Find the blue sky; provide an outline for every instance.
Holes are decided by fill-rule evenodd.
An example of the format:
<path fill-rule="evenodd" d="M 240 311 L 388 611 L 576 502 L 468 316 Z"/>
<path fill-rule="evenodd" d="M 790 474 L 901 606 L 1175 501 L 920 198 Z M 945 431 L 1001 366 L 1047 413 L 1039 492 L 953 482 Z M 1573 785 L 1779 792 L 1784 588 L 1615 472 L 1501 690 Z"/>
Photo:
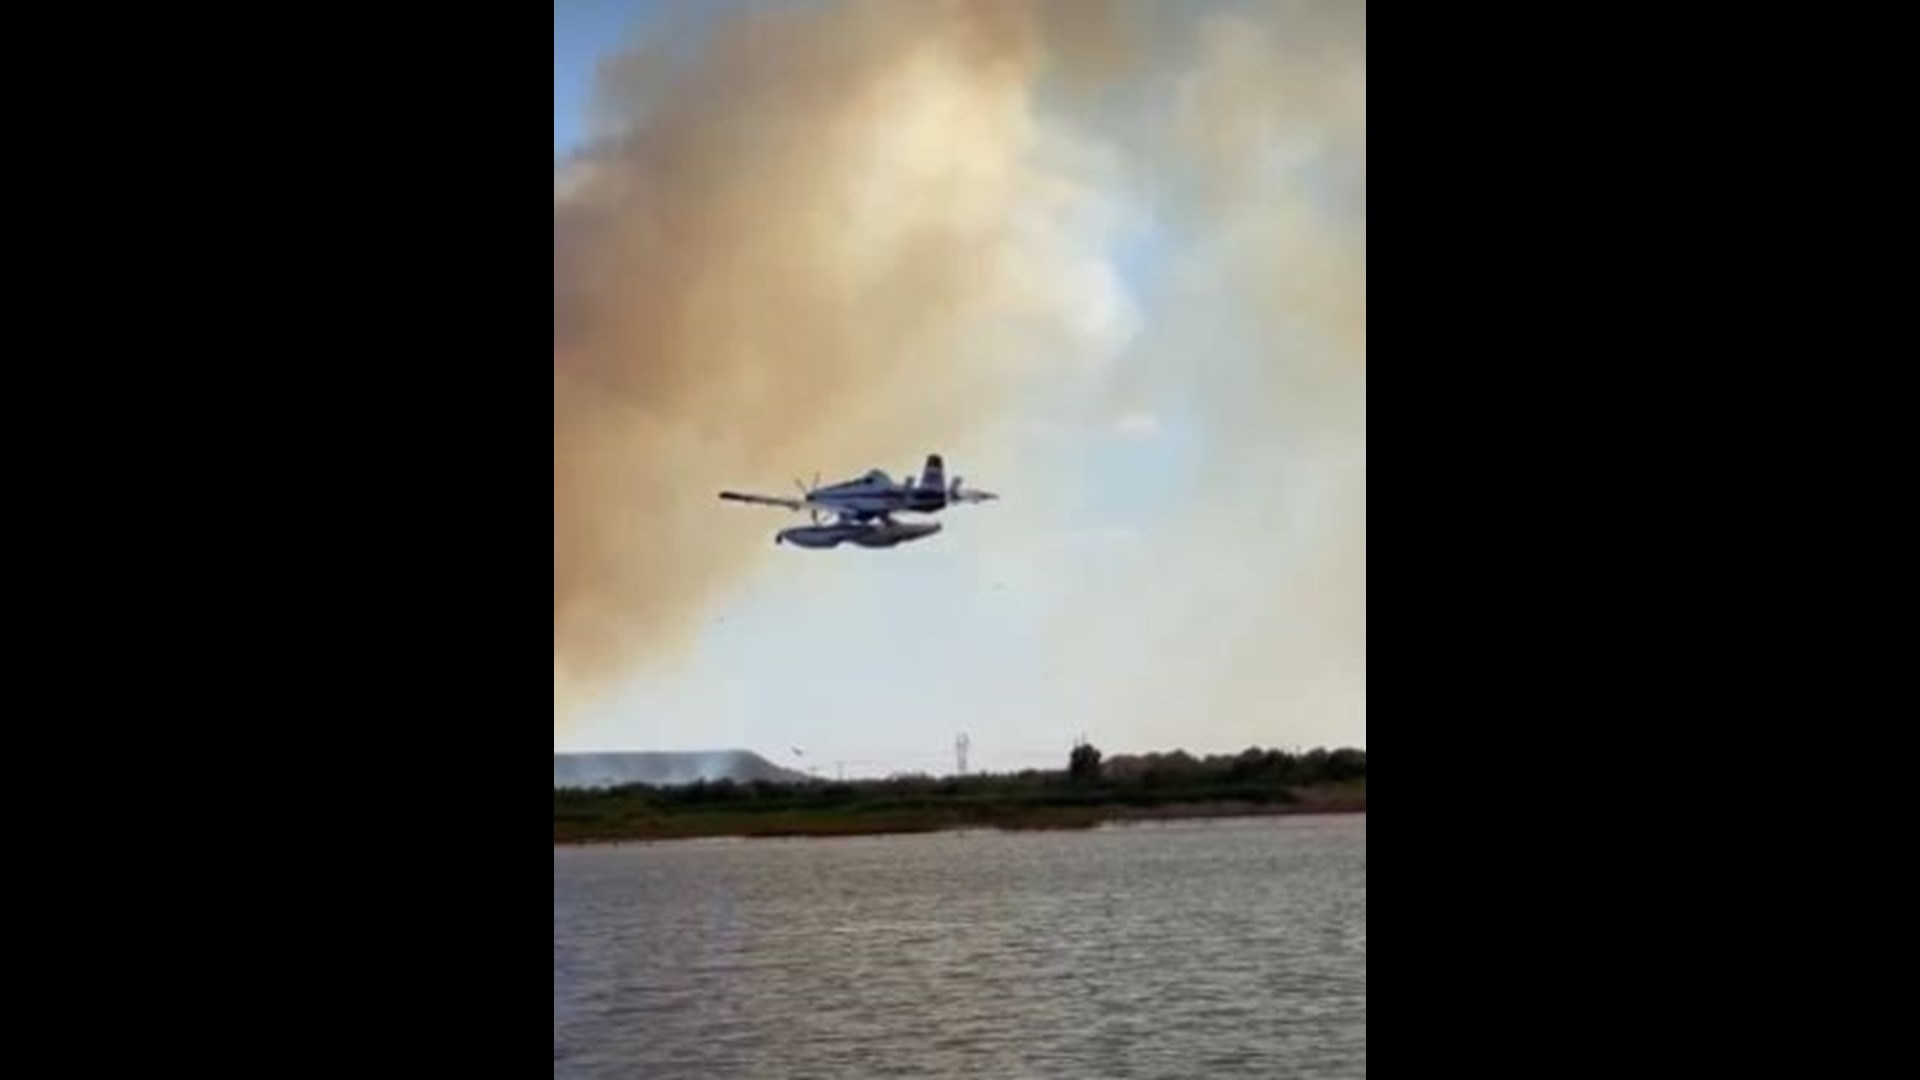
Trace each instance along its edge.
<path fill-rule="evenodd" d="M 554 11 L 554 154 L 557 159 L 577 145 L 586 135 L 586 112 L 591 101 L 595 70 L 601 59 L 633 33 L 646 6 L 635 0 L 556 0 Z"/>
<path fill-rule="evenodd" d="M 900 445 L 888 460 L 793 461 L 784 472 L 738 477 L 738 487 L 784 493 L 794 475 L 846 478 L 876 465 L 900 476 L 935 449 L 972 485 L 1002 493 L 1003 502 L 947 512 L 942 535 L 889 552 L 774 549 L 711 603 L 691 653 L 637 673 L 555 731 L 555 750 L 748 748 L 778 760 L 859 775 L 952 768 L 955 735 L 968 733 L 973 768 L 1059 767 L 1080 734 L 1110 753 L 1176 749 L 1226 753 L 1249 746 L 1364 745 L 1364 586 L 1355 584 L 1354 476 L 1364 476 L 1363 390 L 1343 389 L 1323 406 L 1265 405 L 1277 386 L 1321 395 L 1332 363 L 1312 355 L 1319 337 L 1268 330 L 1262 304 L 1238 298 L 1246 252 L 1277 226 L 1254 211 L 1167 202 L 1166 188 L 1117 180 L 1100 195 L 1125 218 L 1074 255 L 1119 282 L 1125 328 L 1108 327 L 1090 362 L 1026 377 L 1014 407 L 961 422 L 929 417 L 929 445 Z M 597 64 L 632 40 L 657 9 L 639 0 L 555 3 L 555 161 L 581 145 Z M 1306 214 L 1333 236 L 1349 206 L 1310 161 L 1297 188 Z M 711 527 L 766 534 L 790 522 L 779 512 L 716 512 Z"/>

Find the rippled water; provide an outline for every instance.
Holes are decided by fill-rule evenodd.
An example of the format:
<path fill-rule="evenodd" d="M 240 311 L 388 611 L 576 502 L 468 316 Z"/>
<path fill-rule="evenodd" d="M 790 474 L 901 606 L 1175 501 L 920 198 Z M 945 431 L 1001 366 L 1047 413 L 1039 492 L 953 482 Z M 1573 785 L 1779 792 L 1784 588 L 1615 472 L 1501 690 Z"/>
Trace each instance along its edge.
<path fill-rule="evenodd" d="M 1365 1072 L 1365 819 L 1363 815 L 1186 822 L 1055 833 L 977 833 L 819 840 L 718 841 L 554 850 L 554 1071 L 556 1077 L 1358 1077 Z"/>

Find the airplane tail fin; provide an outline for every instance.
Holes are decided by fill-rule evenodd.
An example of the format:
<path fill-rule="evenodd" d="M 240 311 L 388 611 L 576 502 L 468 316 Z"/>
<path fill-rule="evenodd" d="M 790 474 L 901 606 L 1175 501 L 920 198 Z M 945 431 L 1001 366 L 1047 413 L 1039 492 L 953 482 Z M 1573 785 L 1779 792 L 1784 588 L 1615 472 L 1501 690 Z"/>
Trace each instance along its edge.
<path fill-rule="evenodd" d="M 946 487 L 943 461 L 940 454 L 928 454 L 919 484 L 921 488 L 944 492 Z"/>

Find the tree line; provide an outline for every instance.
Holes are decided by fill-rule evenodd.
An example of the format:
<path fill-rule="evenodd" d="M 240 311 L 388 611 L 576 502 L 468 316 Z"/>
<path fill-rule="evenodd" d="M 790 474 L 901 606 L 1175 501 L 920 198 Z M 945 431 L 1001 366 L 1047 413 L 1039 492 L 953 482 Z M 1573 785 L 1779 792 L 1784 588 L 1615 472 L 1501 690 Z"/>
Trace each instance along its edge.
<path fill-rule="evenodd" d="M 1254 747 L 1235 754 L 1195 755 L 1182 751 L 1106 757 L 1092 744 L 1081 742 L 1072 748 L 1064 769 L 936 777 L 925 774 L 898 775 L 882 779 L 846 781 L 704 781 L 674 786 L 633 785 L 607 790 L 555 789 L 556 816 L 564 818 L 603 811 L 609 801 L 662 811 L 680 808 L 740 809 L 745 810 L 803 808 L 834 809 L 909 808 L 953 801 L 1009 801 L 1028 805 L 1067 804 L 1107 801 L 1157 803 L 1165 799 L 1212 797 L 1286 801 L 1292 788 L 1365 782 L 1366 756 L 1363 748 L 1315 749 L 1300 753 Z"/>

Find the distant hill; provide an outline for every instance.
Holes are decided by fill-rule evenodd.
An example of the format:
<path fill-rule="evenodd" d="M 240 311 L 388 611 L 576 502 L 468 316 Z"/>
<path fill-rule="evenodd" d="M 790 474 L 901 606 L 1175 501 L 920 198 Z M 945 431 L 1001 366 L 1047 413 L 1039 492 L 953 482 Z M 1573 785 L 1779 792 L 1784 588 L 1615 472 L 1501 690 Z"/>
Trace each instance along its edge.
<path fill-rule="evenodd" d="M 554 787 L 559 788 L 594 788 L 636 784 L 667 786 L 726 779 L 742 782 L 757 780 L 792 782 L 810 779 L 806 774 L 781 767 L 746 749 L 697 752 L 620 752 L 596 754 L 554 754 Z"/>

